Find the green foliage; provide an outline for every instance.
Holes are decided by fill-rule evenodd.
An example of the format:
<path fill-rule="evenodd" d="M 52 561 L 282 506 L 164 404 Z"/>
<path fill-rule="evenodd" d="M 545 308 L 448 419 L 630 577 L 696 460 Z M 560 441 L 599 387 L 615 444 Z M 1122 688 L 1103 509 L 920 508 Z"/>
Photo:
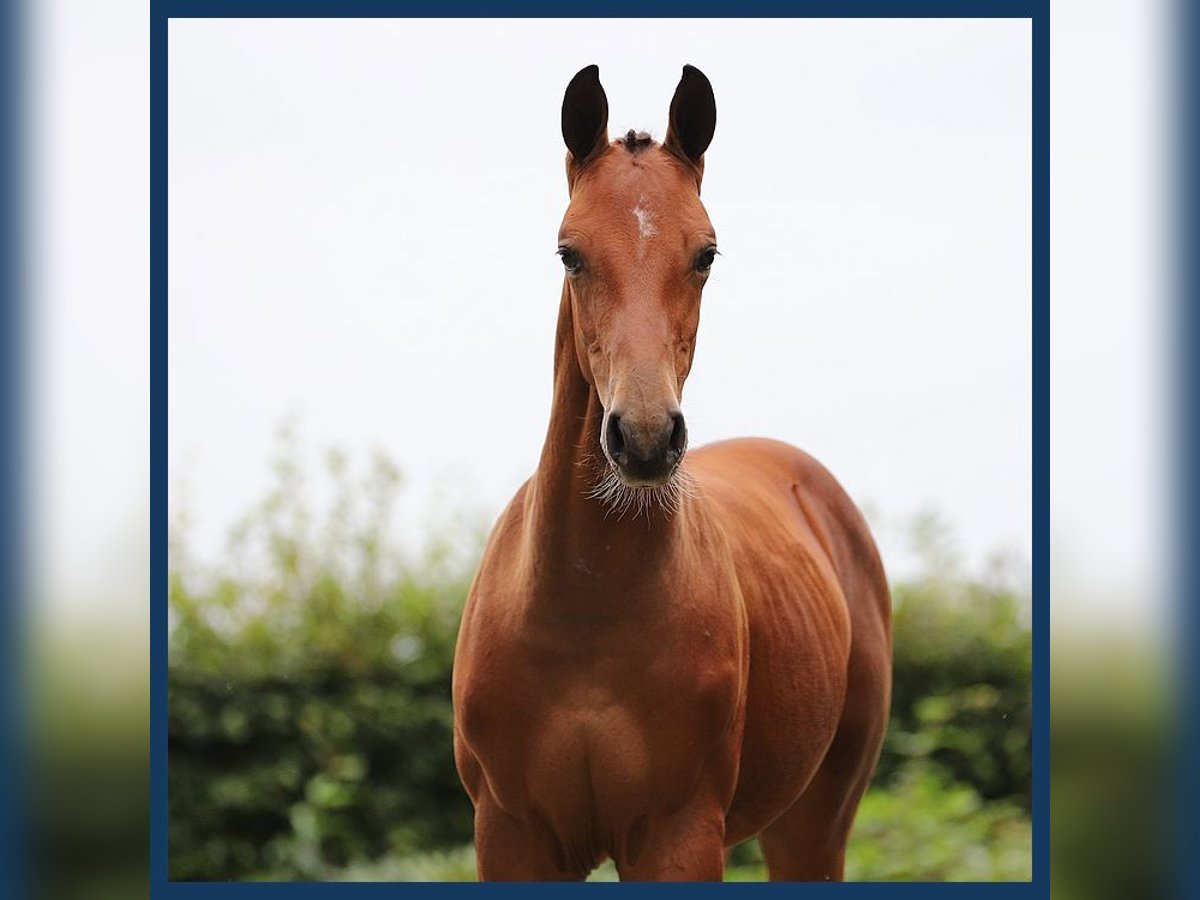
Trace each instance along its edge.
<path fill-rule="evenodd" d="M 474 847 L 468 844 L 463 846 L 408 856 L 389 855 L 374 861 L 356 864 L 331 874 L 330 880 L 348 882 L 468 882 L 476 880 Z"/>
<path fill-rule="evenodd" d="M 846 878 L 858 881 L 1023 881 L 1031 878 L 1031 828 L 1028 816 L 1015 803 L 1004 801 L 985 802 L 970 786 L 948 782 L 943 774 L 927 766 L 910 766 L 890 789 L 869 791 L 860 808 L 847 857 Z M 475 879 L 473 849 L 468 845 L 458 849 L 402 858 L 387 857 L 334 874 L 336 881 L 471 881 Z M 732 852 L 724 880 L 732 882 L 765 881 L 766 870 L 756 844 L 750 841 Z M 615 867 L 608 861 L 589 876 L 589 881 L 616 881 Z"/>
<path fill-rule="evenodd" d="M 1178 752 L 1178 699 L 1171 688 L 1172 664 L 1157 647 L 1143 643 L 1145 637 L 1091 632 L 1082 639 L 1078 630 L 1052 644 L 1049 744 L 1051 767 L 1050 877 L 1055 897 L 1064 900 L 1116 900 L 1128 897 L 1170 897 L 1179 893 L 1172 876 L 1190 844 L 1180 838 L 1177 821 L 1180 766 L 1192 761 Z"/>
<path fill-rule="evenodd" d="M 435 536 L 415 555 L 388 541 L 400 477 L 388 460 L 376 457 L 358 479 L 338 453 L 326 459 L 328 502 L 314 512 L 303 499 L 312 495 L 291 439 L 285 434 L 270 494 L 236 529 L 217 572 L 188 559 L 186 519 L 173 528 L 170 591 L 169 753 L 170 875 L 174 879 L 468 880 L 474 878 L 470 806 L 453 768 L 450 672 L 459 615 L 482 543 L 482 529 L 452 523 L 444 533 L 464 536 L 456 542 Z M 958 572 L 925 523 L 926 576 L 896 586 L 894 717 L 875 786 L 861 806 L 847 869 L 853 878 L 1028 878 L 1029 716 L 1029 631 L 1023 622 L 1024 596 L 1005 579 L 968 580 Z M 763 872 L 756 845 L 748 843 L 732 852 L 729 880 L 758 880 Z"/>
<path fill-rule="evenodd" d="M 968 784 L 949 780 L 940 768 L 918 764 L 904 767 L 889 788 L 869 790 L 859 809 L 847 855 L 846 878 L 858 881 L 1010 881 L 1031 879 L 1032 832 L 1029 817 L 1019 804 L 1010 800 L 985 800 Z"/>
<path fill-rule="evenodd" d="M 328 460 L 336 494 L 319 530 L 310 527 L 312 516 L 299 500 L 301 474 L 287 455 L 276 465 L 277 488 L 237 532 L 230 556 L 251 564 L 207 579 L 189 567 L 177 539 L 170 586 L 169 775 L 171 877 L 178 879 L 223 879 L 262 875 L 287 879 L 322 877 L 329 868 L 390 852 L 415 852 L 471 839 L 471 810 L 452 765 L 450 671 L 459 613 L 480 541 L 472 533 L 461 550 L 434 543 L 416 563 L 388 566 L 385 561 L 403 558 L 386 546 L 385 531 L 398 484 L 393 466 L 378 458 L 362 483 L 352 484 L 340 457 Z M 354 508 L 361 496 L 368 500 L 365 511 Z"/>
<path fill-rule="evenodd" d="M 1030 809 L 1031 743 L 1031 634 L 1027 624 L 1029 594 L 1002 567 L 984 579 L 966 578 L 944 546 L 946 540 L 927 519 L 916 528 L 917 549 L 925 564 L 923 576 L 893 587 L 893 703 L 889 732 L 876 777 L 876 784 L 892 784 L 914 760 L 938 766 L 952 779 L 970 785 L 986 799 L 1015 798 L 1025 809 Z"/>

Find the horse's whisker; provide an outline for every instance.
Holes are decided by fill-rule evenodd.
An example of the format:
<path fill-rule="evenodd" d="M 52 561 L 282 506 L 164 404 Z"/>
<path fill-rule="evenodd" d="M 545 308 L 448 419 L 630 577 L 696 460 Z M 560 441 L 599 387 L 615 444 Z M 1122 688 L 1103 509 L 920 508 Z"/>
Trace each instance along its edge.
<path fill-rule="evenodd" d="M 657 509 L 668 517 L 678 514 L 685 498 L 692 499 L 698 495 L 694 479 L 684 469 L 677 469 L 664 484 L 655 486 L 631 487 L 622 482 L 615 469 L 610 465 L 604 467 L 587 496 L 600 502 L 607 507 L 606 518 L 615 514 L 619 521 L 632 508 L 634 520 L 643 514 L 649 519 L 651 511 Z"/>

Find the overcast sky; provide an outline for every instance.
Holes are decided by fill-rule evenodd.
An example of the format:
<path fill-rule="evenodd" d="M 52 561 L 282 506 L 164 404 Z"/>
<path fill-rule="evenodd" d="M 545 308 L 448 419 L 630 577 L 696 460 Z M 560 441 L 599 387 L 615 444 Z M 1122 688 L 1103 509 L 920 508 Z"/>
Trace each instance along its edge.
<path fill-rule="evenodd" d="M 1031 555 L 1030 30 L 1021 20 L 458 21 L 375 20 L 182 20 L 170 22 L 169 457 L 172 485 L 184 485 L 200 553 L 217 553 L 227 526 L 265 492 L 273 432 L 291 414 L 311 449 L 336 444 L 357 457 L 381 447 L 397 460 L 411 487 L 398 524 L 409 534 L 420 534 L 434 488 L 493 517 L 535 465 L 548 418 L 553 335 L 562 274 L 553 250 L 566 196 L 559 114 L 563 89 L 579 67 L 599 62 L 614 135 L 632 127 L 663 137 L 669 100 L 685 61 L 701 67 L 715 87 L 719 124 L 707 157 L 703 197 L 723 250 L 705 293 L 696 359 L 683 399 L 693 444 L 750 433 L 791 441 L 820 458 L 858 501 L 895 523 L 928 507 L 942 511 L 973 560 L 1000 549 Z M 903 554 L 884 542 L 892 573 L 904 568 Z"/>

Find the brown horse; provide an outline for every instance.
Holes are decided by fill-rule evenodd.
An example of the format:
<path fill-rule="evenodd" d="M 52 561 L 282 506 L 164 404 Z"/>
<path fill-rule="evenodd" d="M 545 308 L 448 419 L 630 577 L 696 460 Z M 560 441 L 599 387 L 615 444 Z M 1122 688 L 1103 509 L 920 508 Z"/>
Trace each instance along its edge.
<path fill-rule="evenodd" d="M 609 143 L 606 100 L 595 65 L 579 71 L 567 88 L 562 111 L 570 202 L 558 237 L 566 275 L 558 314 L 552 415 L 538 467 L 496 522 L 465 608 L 454 665 L 455 750 L 459 774 L 474 804 L 478 875 L 490 880 L 581 880 L 603 859 L 612 858 L 623 880 L 720 880 L 727 846 L 758 834 L 772 880 L 840 880 L 851 821 L 877 761 L 888 718 L 891 650 L 889 593 L 878 553 L 859 510 L 820 463 L 789 445 L 757 438 L 722 442 L 690 452 L 679 398 L 692 363 L 702 291 L 716 252 L 716 235 L 698 196 L 705 156 L 715 128 L 715 102 L 707 77 L 688 65 L 674 95 L 664 143 L 634 132 Z"/>

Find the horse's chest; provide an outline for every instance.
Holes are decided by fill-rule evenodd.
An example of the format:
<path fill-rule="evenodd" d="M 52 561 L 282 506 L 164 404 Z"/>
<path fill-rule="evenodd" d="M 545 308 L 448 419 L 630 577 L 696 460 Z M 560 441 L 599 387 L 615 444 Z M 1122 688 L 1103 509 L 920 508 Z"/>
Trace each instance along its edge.
<path fill-rule="evenodd" d="M 545 816 L 596 819 L 649 813 L 648 804 L 678 807 L 705 774 L 709 774 L 714 761 L 734 758 L 718 751 L 736 739 L 742 713 L 744 669 L 736 639 L 714 640 L 689 640 L 687 653 L 676 641 L 664 642 L 653 655 L 620 653 L 617 644 L 562 653 L 515 639 L 509 646 L 492 646 L 490 665 L 463 685 L 460 709 L 462 735 L 487 777 L 488 785 L 501 805 L 515 814 L 533 808 Z"/>

